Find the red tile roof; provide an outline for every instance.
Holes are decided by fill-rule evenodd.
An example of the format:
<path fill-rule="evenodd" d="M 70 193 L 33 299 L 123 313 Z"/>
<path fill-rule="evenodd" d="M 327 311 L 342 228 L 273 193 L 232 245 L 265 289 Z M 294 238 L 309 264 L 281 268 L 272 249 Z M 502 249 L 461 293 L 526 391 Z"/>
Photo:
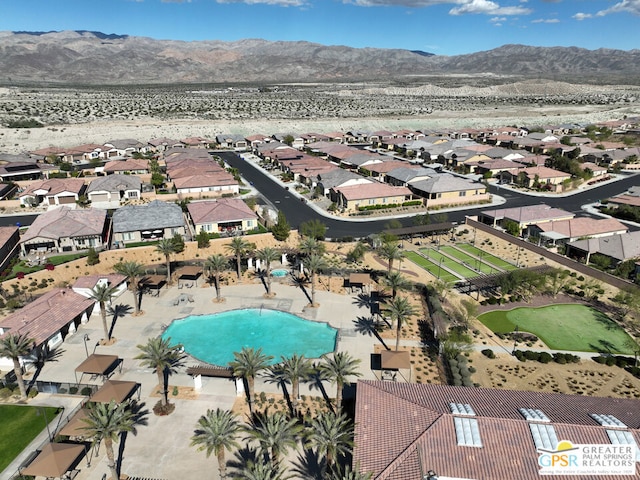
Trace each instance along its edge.
<path fill-rule="evenodd" d="M 234 221 L 248 219 L 257 219 L 257 214 L 247 206 L 245 202 L 239 199 L 221 199 L 217 201 L 192 202 L 187 207 L 193 221 L 195 225 L 206 223 L 215 223 L 229 221 Z"/>

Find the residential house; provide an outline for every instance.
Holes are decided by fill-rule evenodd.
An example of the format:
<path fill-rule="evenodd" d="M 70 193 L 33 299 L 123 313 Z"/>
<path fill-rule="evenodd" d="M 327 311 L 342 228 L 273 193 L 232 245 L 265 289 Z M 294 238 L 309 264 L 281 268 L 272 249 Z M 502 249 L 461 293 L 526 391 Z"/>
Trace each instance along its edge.
<path fill-rule="evenodd" d="M 167 203 L 159 200 L 155 200 L 145 205 L 129 205 L 121 207 L 114 212 L 112 220 L 113 226 L 113 238 L 114 244 L 121 245 L 136 242 L 166 238 L 171 238 L 176 235 L 186 236 L 187 231 L 183 213 L 181 207 L 174 203 Z"/>
<path fill-rule="evenodd" d="M 9 264 L 13 258 L 17 257 L 20 251 L 18 247 L 20 239 L 19 227 L 15 226 L 0 226 L 0 271 L 3 271 Z"/>
<path fill-rule="evenodd" d="M 385 177 L 385 182 L 397 186 L 407 186 L 411 183 L 423 180 L 426 180 L 438 174 L 434 169 L 421 167 L 410 167 L 405 165 L 393 169 L 386 172 Z"/>
<path fill-rule="evenodd" d="M 516 181 L 523 186 L 530 188 L 541 188 L 543 187 L 552 191 L 562 191 L 562 185 L 564 181 L 571 179 L 571 174 L 543 166 L 537 166 L 533 167 L 528 167 L 517 172 L 517 176 Z"/>
<path fill-rule="evenodd" d="M 483 211 L 479 216 L 479 221 L 494 227 L 502 227 L 505 221 L 512 221 L 518 224 L 519 228 L 522 230 L 530 225 L 563 220 L 568 220 L 576 217 L 573 213 L 543 204 L 537 204 L 524 207 L 507 208 Z"/>
<path fill-rule="evenodd" d="M 21 238 L 20 243 L 22 254 L 25 255 L 32 251 L 50 251 L 63 252 L 87 250 L 92 247 L 98 250 L 104 248 L 108 238 L 109 224 L 106 210 L 96 208 L 84 209 L 73 209 L 63 206 L 39 215 L 28 228 Z"/>
<path fill-rule="evenodd" d="M 575 444 L 616 445 L 637 445 L 640 440 L 640 399 L 612 398 L 540 392 L 366 380 L 357 382 L 353 462 L 360 473 L 371 472 L 373 480 L 511 480 L 539 480 L 541 476 L 541 454 L 546 451 L 555 452 L 561 440 Z M 590 478 L 625 479 L 625 475 L 586 475 Z M 631 467 L 635 473 L 631 477 L 640 475 L 637 462 L 633 462 Z M 580 480 L 586 476 L 574 475 L 561 478 Z"/>
<path fill-rule="evenodd" d="M 566 256 L 590 263 L 590 257 L 594 254 L 599 254 L 610 258 L 612 265 L 628 260 L 640 258 L 640 231 L 635 231 L 618 235 L 614 235 L 600 238 L 593 238 L 573 241 L 567 244 Z"/>
<path fill-rule="evenodd" d="M 18 185 L 11 183 L 0 183 L 0 200 L 4 200 L 12 198 L 16 193 L 18 189 Z"/>
<path fill-rule="evenodd" d="M 373 160 L 373 156 L 371 161 L 367 161 L 358 167 L 358 172 L 365 176 L 377 179 L 383 181 L 387 173 L 395 169 L 412 166 L 411 164 L 404 161 L 381 157 L 381 161 L 377 160 Z"/>
<path fill-rule="evenodd" d="M 221 171 L 214 174 L 199 174 L 184 176 L 172 179 L 176 193 L 181 194 L 204 193 L 219 195 L 234 195 L 239 193 L 239 184 L 232 174 L 225 171 Z"/>
<path fill-rule="evenodd" d="M 617 220 L 613 218 L 604 218 L 596 219 L 589 217 L 575 217 L 577 218 L 547 222 L 539 224 L 530 225 L 527 230 L 529 236 L 537 237 L 551 244 L 566 243 L 588 238 L 598 238 L 613 235 L 619 235 L 628 231 L 628 227 Z"/>
<path fill-rule="evenodd" d="M 233 149 L 237 151 L 245 151 L 248 146 L 247 140 L 245 139 L 243 135 L 237 134 L 224 134 L 220 135 L 217 135 L 215 139 L 217 144 L 222 148 L 229 148 Z"/>
<path fill-rule="evenodd" d="M 377 205 L 400 205 L 404 202 L 410 200 L 412 196 L 412 192 L 406 187 L 397 187 L 386 184 L 375 182 L 371 183 L 333 188 L 331 194 L 331 199 L 335 198 L 337 206 L 345 211 L 350 212 L 358 211 L 358 209 Z"/>
<path fill-rule="evenodd" d="M 58 170 L 58 167 L 51 165 L 39 163 L 32 161 L 26 162 L 10 162 L 0 166 L 0 182 L 14 182 L 24 180 L 35 180 L 44 178 L 48 178 L 50 172 Z"/>
<path fill-rule="evenodd" d="M 113 149 L 115 155 L 108 155 L 108 157 L 115 156 L 123 157 L 130 156 L 134 153 L 146 153 L 152 148 L 147 144 L 146 144 L 134 139 L 120 139 L 118 140 L 112 140 L 105 143 L 105 146 Z"/>
<path fill-rule="evenodd" d="M 581 165 L 582 170 L 588 170 L 592 172 L 593 177 L 598 177 L 606 175 L 608 171 L 608 167 L 600 166 L 595 163 L 591 162 L 583 162 Z"/>
<path fill-rule="evenodd" d="M 251 150 L 253 150 L 259 145 L 272 142 L 273 138 L 269 136 L 260 134 L 256 134 L 254 135 L 246 136 L 245 139 Z"/>
<path fill-rule="evenodd" d="M 100 285 L 106 285 L 114 290 L 112 298 L 112 301 L 118 297 L 127 290 L 127 276 L 115 273 L 110 274 L 98 274 L 84 275 L 79 277 L 71 287 L 74 292 L 87 298 L 91 298 L 95 288 Z M 96 302 L 90 315 L 95 315 L 100 314 L 100 306 L 98 302 Z M 110 302 L 107 306 L 111 306 Z"/>
<path fill-rule="evenodd" d="M 19 194 L 20 204 L 29 206 L 34 205 L 57 206 L 61 205 L 74 206 L 86 189 L 84 180 L 75 178 L 66 178 L 62 179 L 54 178 L 49 179 L 35 182 Z"/>
<path fill-rule="evenodd" d="M 484 202 L 490 200 L 490 196 L 487 192 L 487 187 L 483 184 L 466 178 L 460 177 L 446 173 L 436 175 L 428 179 L 410 183 L 409 187 L 414 194 L 423 197 L 423 203 L 428 208 L 459 205 Z"/>
<path fill-rule="evenodd" d="M 189 137 L 182 140 L 181 139 L 181 143 L 187 148 L 192 148 L 207 149 L 211 145 L 216 144 L 215 140 L 208 139 L 203 137 L 195 136 L 197 137 Z"/>
<path fill-rule="evenodd" d="M 107 162 L 104 166 L 103 171 L 108 175 L 117 173 L 126 174 L 145 174 L 150 172 L 149 167 L 149 161 L 142 159 L 135 159 L 132 158 L 124 160 L 116 160 Z"/>
<path fill-rule="evenodd" d="M 316 188 L 322 195 L 329 196 L 332 189 L 337 190 L 342 187 L 371 183 L 373 182 L 352 171 L 339 168 L 336 169 L 320 173 L 316 175 L 311 184 L 312 188 Z"/>
<path fill-rule="evenodd" d="M 105 145 L 97 144 L 85 144 L 74 147 L 66 148 L 62 156 L 62 160 L 75 165 L 88 163 L 92 160 L 97 160 L 106 158 L 106 152 L 112 147 L 106 147 Z"/>
<path fill-rule="evenodd" d="M 225 235 L 235 235 L 248 232 L 258 227 L 258 217 L 256 213 L 248 207 L 244 201 L 240 199 L 225 199 L 214 201 L 191 202 L 187 207 L 192 222 L 195 227 L 196 235 L 202 231 L 209 233 L 217 233 Z"/>
<path fill-rule="evenodd" d="M 141 190 L 142 182 L 139 177 L 132 175 L 127 175 L 116 174 L 94 179 L 86 189 L 86 194 L 93 207 L 104 208 L 118 208 L 122 202 L 137 200 L 141 198 Z"/>
<path fill-rule="evenodd" d="M 170 149 L 177 148 L 182 148 L 185 146 L 178 140 L 172 139 L 164 137 L 149 140 L 148 144 L 150 147 L 151 151 L 158 152 L 163 152 Z"/>
<path fill-rule="evenodd" d="M 34 348 L 28 357 L 41 359 L 45 357 L 68 337 L 76 332 L 79 325 L 87 323 L 95 301 L 66 288 L 55 288 L 6 317 L 0 321 L 0 337 L 11 334 L 22 334 L 34 339 Z M 0 366 L 3 370 L 13 368 L 12 359 L 0 357 Z M 25 365 L 26 358 L 21 358 L 21 364 Z"/>

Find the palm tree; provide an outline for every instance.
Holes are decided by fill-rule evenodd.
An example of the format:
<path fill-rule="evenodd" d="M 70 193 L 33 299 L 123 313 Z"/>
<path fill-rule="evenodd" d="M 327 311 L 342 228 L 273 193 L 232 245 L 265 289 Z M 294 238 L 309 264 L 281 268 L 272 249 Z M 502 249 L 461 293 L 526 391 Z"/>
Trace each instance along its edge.
<path fill-rule="evenodd" d="M 213 273 L 215 279 L 216 291 L 216 301 L 220 302 L 222 300 L 221 295 L 220 274 L 227 269 L 229 263 L 227 257 L 221 254 L 215 254 L 208 257 L 205 262 L 205 269 Z"/>
<path fill-rule="evenodd" d="M 107 315 L 106 304 L 110 303 L 116 292 L 116 288 L 106 283 L 100 283 L 95 286 L 90 293 L 90 298 L 99 303 L 104 332 L 104 336 L 105 340 L 110 340 L 110 332 L 107 324 L 106 313 Z"/>
<path fill-rule="evenodd" d="M 239 236 L 235 236 L 231 241 L 225 248 L 235 256 L 236 262 L 237 276 L 239 282 L 241 278 L 241 265 L 242 257 L 246 254 L 252 250 L 252 244 L 248 242 L 243 238 Z"/>
<path fill-rule="evenodd" d="M 402 325 L 410 317 L 416 314 L 416 311 L 413 305 L 411 305 L 406 297 L 397 297 L 389 303 L 389 310 L 392 321 L 396 321 L 396 346 L 395 350 L 398 351 Z"/>
<path fill-rule="evenodd" d="M 307 256 L 313 254 L 318 254 L 323 255 L 326 251 L 326 245 L 314 237 L 303 237 L 298 245 L 298 249 L 301 255 Z"/>
<path fill-rule="evenodd" d="M 159 336 L 154 338 L 149 338 L 146 344 L 136 346 L 142 352 L 133 358 L 141 361 L 141 365 L 154 369 L 157 375 L 159 384 L 163 389 L 161 399 L 161 405 L 166 406 L 168 402 L 167 393 L 167 386 L 168 376 L 175 372 L 182 364 L 184 357 L 182 345 L 171 345 L 171 337 L 164 339 Z M 165 381 L 165 373 L 167 374 Z"/>
<path fill-rule="evenodd" d="M 320 364 L 319 367 L 333 383 L 337 384 L 336 401 L 336 411 L 340 413 L 342 401 L 342 393 L 345 382 L 349 376 L 361 376 L 357 369 L 362 360 L 356 359 L 346 352 L 334 352 L 332 358 L 327 355 L 323 355 L 324 363 Z"/>
<path fill-rule="evenodd" d="M 82 428 L 92 440 L 94 445 L 104 441 L 108 462 L 108 466 L 113 480 L 118 480 L 119 476 L 113 448 L 113 443 L 118 441 L 121 434 L 127 432 L 135 431 L 135 417 L 131 409 L 129 401 L 118 404 L 113 400 L 109 403 L 90 403 L 87 409 L 87 416 L 83 420 L 86 424 Z"/>
<path fill-rule="evenodd" d="M 382 244 L 378 250 L 380 254 L 388 263 L 388 274 L 390 274 L 393 267 L 393 261 L 402 259 L 402 253 L 399 247 L 397 242 L 393 241 L 387 241 Z"/>
<path fill-rule="evenodd" d="M 302 355 L 295 354 L 288 358 L 282 357 L 282 361 L 281 365 L 284 378 L 291 383 L 292 387 L 291 398 L 293 414 L 297 413 L 298 400 L 299 396 L 299 387 L 301 379 L 306 379 L 311 372 L 313 367 L 311 361 Z"/>
<path fill-rule="evenodd" d="M 235 359 L 229 363 L 235 376 L 244 378 L 247 385 L 247 400 L 249 404 L 250 411 L 252 411 L 254 396 L 254 390 L 255 378 L 259 371 L 267 368 L 274 356 L 265 355 L 260 347 L 256 350 L 252 348 L 243 347 L 240 352 L 234 352 Z"/>
<path fill-rule="evenodd" d="M 352 435 L 352 427 L 345 414 L 326 412 L 322 412 L 316 417 L 312 419 L 309 431 L 308 442 L 311 446 L 315 446 L 317 450 L 318 454 L 326 456 L 325 469 L 321 478 L 326 478 L 326 471 L 332 469 L 333 464 L 340 455 L 348 455 L 353 444 L 351 439 Z"/>
<path fill-rule="evenodd" d="M 277 465 L 280 461 L 280 456 L 287 453 L 290 448 L 295 448 L 299 438 L 303 430 L 302 426 L 298 424 L 296 419 L 288 419 L 283 412 L 276 412 L 272 414 L 265 413 L 263 414 L 254 414 L 250 423 L 245 430 L 248 435 L 245 439 L 247 441 L 253 439 L 257 440 L 260 446 L 260 451 L 264 454 L 268 454 L 272 463 Z"/>
<path fill-rule="evenodd" d="M 260 461 L 248 460 L 237 473 L 234 474 L 234 479 L 239 480 L 288 480 L 295 478 L 287 473 L 285 468 L 280 464 L 274 464 L 270 462 L 266 463 Z"/>
<path fill-rule="evenodd" d="M 344 470 L 337 470 L 332 472 L 330 476 L 330 480 L 371 480 L 372 476 L 372 472 L 363 473 L 359 472 L 357 468 L 353 470 L 347 465 Z"/>
<path fill-rule="evenodd" d="M 207 410 L 206 415 L 201 416 L 197 423 L 197 426 L 191 439 L 191 446 L 198 446 L 199 451 L 205 450 L 207 459 L 214 451 L 218 461 L 219 472 L 221 479 L 226 479 L 226 469 L 225 450 L 229 450 L 234 447 L 238 449 L 239 445 L 234 438 L 240 430 L 240 426 L 235 415 L 229 411 L 218 409 L 216 410 Z"/>
<path fill-rule="evenodd" d="M 156 246 L 156 252 L 157 252 L 165 256 L 166 265 L 167 269 L 167 283 L 171 283 L 171 263 L 170 258 L 172 254 L 176 253 L 175 243 L 171 238 L 165 238 L 160 240 Z"/>
<path fill-rule="evenodd" d="M 134 298 L 134 308 L 136 316 L 140 313 L 139 306 L 139 300 L 138 296 L 139 284 L 138 286 L 139 278 L 145 273 L 143 265 L 135 261 L 126 261 L 124 262 L 120 262 L 114 265 L 114 270 L 119 273 L 128 277 Z"/>
<path fill-rule="evenodd" d="M 392 290 L 392 299 L 396 298 L 398 290 L 406 290 L 410 289 L 412 285 L 411 282 L 406 279 L 400 271 L 396 271 L 387 274 L 383 280 L 384 285 Z"/>
<path fill-rule="evenodd" d="M 315 297 L 315 289 L 316 279 L 317 273 L 321 270 L 326 269 L 328 265 L 325 259 L 321 254 L 313 253 L 303 259 L 303 263 L 305 267 L 311 274 L 311 307 L 316 306 Z"/>
<path fill-rule="evenodd" d="M 20 357 L 23 357 L 27 355 L 34 349 L 35 345 L 34 339 L 25 334 L 15 333 L 17 334 L 9 334 L 0 339 L 0 357 L 12 358 L 14 370 L 22 399 L 27 399 L 27 394 L 22 372 L 22 367 L 20 363 Z"/>
<path fill-rule="evenodd" d="M 272 295 L 271 288 L 271 263 L 277 261 L 280 257 L 279 252 L 275 249 L 271 247 L 263 247 L 265 248 L 256 251 L 257 258 L 261 261 L 263 265 L 263 269 L 265 273 L 267 288 L 267 295 L 270 296 Z"/>

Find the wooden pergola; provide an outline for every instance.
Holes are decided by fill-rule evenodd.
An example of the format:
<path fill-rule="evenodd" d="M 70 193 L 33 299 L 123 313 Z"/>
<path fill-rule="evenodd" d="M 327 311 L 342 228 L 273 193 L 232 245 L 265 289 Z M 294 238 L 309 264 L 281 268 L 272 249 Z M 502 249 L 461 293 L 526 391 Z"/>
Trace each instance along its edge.
<path fill-rule="evenodd" d="M 63 443 L 49 443 L 43 447 L 41 451 L 29 465 L 20 471 L 21 475 L 52 478 L 62 478 L 79 463 L 80 458 L 85 452 L 85 446 L 81 444 Z"/>
<path fill-rule="evenodd" d="M 122 367 L 119 356 L 113 355 L 95 354 L 95 353 L 88 357 L 79 365 L 75 368 L 76 383 L 79 383 L 77 376 L 78 371 L 82 373 L 80 380 L 84 374 L 99 375 L 104 378 L 114 371 L 119 364 L 121 369 Z"/>
<path fill-rule="evenodd" d="M 127 381 L 107 380 L 100 389 L 90 397 L 90 401 L 100 403 L 109 403 L 114 400 L 117 403 L 121 403 L 131 397 L 136 390 L 140 395 L 139 387 L 141 386 L 137 382 Z"/>

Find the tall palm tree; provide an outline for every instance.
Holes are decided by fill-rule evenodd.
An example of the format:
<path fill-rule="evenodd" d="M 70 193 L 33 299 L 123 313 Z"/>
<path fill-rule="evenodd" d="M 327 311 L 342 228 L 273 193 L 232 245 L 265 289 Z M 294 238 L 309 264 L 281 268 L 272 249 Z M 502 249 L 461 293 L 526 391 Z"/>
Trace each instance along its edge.
<path fill-rule="evenodd" d="M 336 470 L 331 473 L 330 480 L 371 480 L 373 474 L 370 472 L 362 473 L 358 471 L 357 467 L 353 470 L 347 465 L 344 470 Z"/>
<path fill-rule="evenodd" d="M 134 298 L 134 309 L 136 315 L 140 313 L 138 293 L 139 289 L 139 279 L 145 273 L 143 265 L 135 261 L 123 261 L 125 262 L 120 262 L 114 265 L 114 270 L 119 273 L 128 277 Z"/>
<path fill-rule="evenodd" d="M 90 298 L 99 303 L 99 306 L 102 320 L 105 340 L 110 340 L 110 331 L 107 324 L 106 312 L 106 304 L 110 303 L 116 292 L 116 288 L 106 283 L 100 283 L 95 286 L 90 293 Z"/>
<path fill-rule="evenodd" d="M 269 455 L 272 464 L 276 464 L 280 462 L 280 458 L 282 454 L 286 455 L 287 451 L 291 448 L 295 448 L 302 433 L 303 427 L 297 423 L 297 419 L 288 419 L 283 412 L 275 412 L 271 414 L 266 413 L 253 415 L 250 423 L 245 430 L 248 436 L 244 439 L 248 441 L 253 439 L 257 440 L 260 446 L 260 451 Z"/>
<path fill-rule="evenodd" d="M 398 290 L 409 290 L 412 286 L 411 282 L 407 280 L 401 272 L 397 271 L 386 274 L 383 280 L 384 285 L 392 290 L 392 299 L 396 298 Z"/>
<path fill-rule="evenodd" d="M 205 269 L 214 274 L 216 290 L 216 299 L 219 303 L 221 300 L 221 293 L 220 274 L 228 268 L 229 264 L 228 258 L 221 254 L 215 254 L 208 257 L 205 262 Z"/>
<path fill-rule="evenodd" d="M 285 467 L 280 464 L 274 464 L 270 462 L 265 463 L 261 461 L 248 460 L 237 473 L 234 474 L 234 480 L 289 480 L 294 478 L 293 476 L 287 473 Z"/>
<path fill-rule="evenodd" d="M 141 361 L 141 365 L 154 369 L 157 375 L 159 385 L 163 388 L 161 399 L 161 405 L 166 406 L 168 402 L 167 393 L 167 388 L 168 376 L 176 372 L 181 365 L 184 359 L 183 348 L 180 344 L 171 346 L 171 337 L 164 339 L 158 336 L 154 338 L 149 338 L 146 344 L 136 346 L 142 352 L 133 358 Z M 165 382 L 165 372 L 167 379 Z"/>
<path fill-rule="evenodd" d="M 226 469 L 225 450 L 239 447 L 235 438 L 241 427 L 235 415 L 229 411 L 219 409 L 215 410 L 207 410 L 206 415 L 201 416 L 197 423 L 196 429 L 191 439 L 191 446 L 198 446 L 199 451 L 205 451 L 207 458 L 214 452 L 217 458 L 219 471 L 221 479 L 226 479 Z"/>
<path fill-rule="evenodd" d="M 388 262 L 388 274 L 390 274 L 392 270 L 394 261 L 402 259 L 402 252 L 399 247 L 398 243 L 395 241 L 387 241 L 380 246 L 378 250 L 379 254 Z"/>
<path fill-rule="evenodd" d="M 242 280 L 241 279 L 241 265 L 242 257 L 254 249 L 254 245 L 247 241 L 243 237 L 237 236 L 232 239 L 230 243 L 225 246 L 226 249 L 235 256 L 236 261 L 237 275 L 238 281 Z"/>
<path fill-rule="evenodd" d="M 280 253 L 275 249 L 271 247 L 263 247 L 265 248 L 256 251 L 256 255 L 258 259 L 262 262 L 262 267 L 265 273 L 266 282 L 267 286 L 267 295 L 270 296 L 272 295 L 271 288 L 271 264 L 276 261 L 280 258 Z"/>
<path fill-rule="evenodd" d="M 321 255 L 316 253 L 313 253 L 303 259 L 303 264 L 306 269 L 310 272 L 311 280 L 311 307 L 316 306 L 315 297 L 315 289 L 317 273 L 322 270 L 326 269 L 328 266 L 326 259 Z"/>
<path fill-rule="evenodd" d="M 298 400 L 299 396 L 299 387 L 301 379 L 306 379 L 313 369 L 312 362 L 303 355 L 294 354 L 290 357 L 282 357 L 282 361 L 281 365 L 284 378 L 291 383 L 292 386 L 291 399 L 293 414 L 297 413 Z"/>
<path fill-rule="evenodd" d="M 91 438 L 94 445 L 104 441 L 108 462 L 108 466 L 113 480 L 120 479 L 114 452 L 113 444 L 118 441 L 122 433 L 135 431 L 135 416 L 131 409 L 129 401 L 118 404 L 113 400 L 109 403 L 90 403 L 87 409 L 87 414 L 83 421 L 87 424 L 81 428 L 86 432 L 87 437 Z"/>
<path fill-rule="evenodd" d="M 362 376 L 357 369 L 362 360 L 354 358 L 347 352 L 334 352 L 333 356 L 323 355 L 324 363 L 319 364 L 319 367 L 331 381 L 337 385 L 336 398 L 336 411 L 340 413 L 341 409 L 343 388 L 348 376 Z"/>
<path fill-rule="evenodd" d="M 234 352 L 234 360 L 229 363 L 235 376 L 241 377 L 245 379 L 247 386 L 247 400 L 249 404 L 250 411 L 252 411 L 254 399 L 254 391 L 255 377 L 261 370 L 266 369 L 274 356 L 265 355 L 260 347 L 256 350 L 252 348 L 243 347 L 240 352 Z"/>
<path fill-rule="evenodd" d="M 402 325 L 410 317 L 416 314 L 416 311 L 413 305 L 409 303 L 408 299 L 405 297 L 397 297 L 389 303 L 389 310 L 391 318 L 396 324 L 396 345 L 395 350 L 398 351 Z"/>
<path fill-rule="evenodd" d="M 176 251 L 175 244 L 173 240 L 169 238 L 164 238 L 160 240 L 156 246 L 156 252 L 157 252 L 165 256 L 166 265 L 167 269 L 167 283 L 171 283 L 171 255 L 177 252 Z"/>
<path fill-rule="evenodd" d="M 326 247 L 324 243 L 314 237 L 303 237 L 299 243 L 298 248 L 299 252 L 304 256 L 312 255 L 313 253 L 322 255 L 326 253 Z"/>
<path fill-rule="evenodd" d="M 321 478 L 326 478 L 326 471 L 331 471 L 334 463 L 340 455 L 348 455 L 353 444 L 352 439 L 352 427 L 345 414 L 327 412 L 323 412 L 312 419 L 309 431 L 308 442 L 310 446 L 314 446 L 317 450 L 318 454 L 326 456 L 325 469 Z"/>
<path fill-rule="evenodd" d="M 0 339 L 0 357 L 12 358 L 14 370 L 22 399 L 26 399 L 27 395 L 20 362 L 20 357 L 23 357 L 29 354 L 34 348 L 34 339 L 25 334 L 15 333 L 17 334 L 9 334 Z"/>

